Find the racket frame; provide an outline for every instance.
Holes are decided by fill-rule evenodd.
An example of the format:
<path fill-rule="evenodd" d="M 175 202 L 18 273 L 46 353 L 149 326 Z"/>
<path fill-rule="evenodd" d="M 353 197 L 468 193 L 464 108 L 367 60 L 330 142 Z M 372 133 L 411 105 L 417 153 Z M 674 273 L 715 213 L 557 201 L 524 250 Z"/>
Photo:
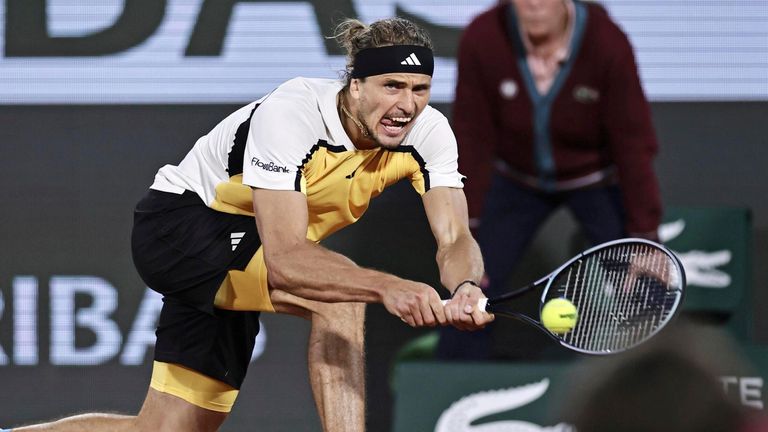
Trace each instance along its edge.
<path fill-rule="evenodd" d="M 622 352 L 646 341 L 663 329 L 677 314 L 685 294 L 686 279 L 684 268 L 681 261 L 671 250 L 660 244 L 646 239 L 629 237 L 611 241 L 592 247 L 576 255 L 547 275 L 526 286 L 492 298 L 481 300 L 478 306 L 485 311 L 525 322 L 539 329 L 565 347 L 584 354 L 595 355 L 607 355 Z M 547 300 L 547 295 L 553 282 L 561 272 L 575 262 L 601 250 L 626 243 L 642 243 L 650 246 L 662 252 L 670 258 L 675 265 L 678 271 L 680 290 L 680 294 L 671 308 L 671 312 L 657 328 L 640 342 L 620 350 L 600 351 L 588 350 L 574 346 L 566 342 L 557 334 L 545 328 L 541 321 L 523 313 L 495 308 L 493 304 L 499 304 L 518 297 L 533 290 L 538 288 L 542 289 L 539 305 L 538 317 L 542 316 L 541 312 Z"/>

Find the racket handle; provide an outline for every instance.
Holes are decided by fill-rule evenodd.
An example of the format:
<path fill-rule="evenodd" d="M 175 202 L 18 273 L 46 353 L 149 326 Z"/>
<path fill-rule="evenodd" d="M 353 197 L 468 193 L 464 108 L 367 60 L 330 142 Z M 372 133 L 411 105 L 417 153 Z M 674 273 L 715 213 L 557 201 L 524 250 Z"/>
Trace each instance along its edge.
<path fill-rule="evenodd" d="M 485 312 L 487 306 L 488 300 L 489 299 L 484 297 L 484 298 L 479 299 L 478 302 L 477 306 L 481 311 Z M 443 307 L 444 306 L 450 301 L 448 300 L 442 300 Z"/>

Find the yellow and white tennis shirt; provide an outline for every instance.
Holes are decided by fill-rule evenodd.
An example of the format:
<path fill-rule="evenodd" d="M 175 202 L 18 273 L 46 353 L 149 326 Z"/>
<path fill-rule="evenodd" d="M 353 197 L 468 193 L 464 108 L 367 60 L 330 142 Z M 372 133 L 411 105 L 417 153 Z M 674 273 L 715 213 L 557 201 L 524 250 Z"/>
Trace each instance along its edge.
<path fill-rule="evenodd" d="M 199 140 L 178 166 L 167 165 L 159 169 L 151 189 L 181 194 L 186 190 L 195 191 L 211 209 L 232 214 L 253 215 L 251 187 L 275 190 L 295 190 L 306 194 L 309 213 L 308 239 L 318 241 L 359 219 L 367 209 L 371 200 L 389 186 L 404 178 L 409 179 L 416 191 L 421 195 L 433 187 L 444 186 L 461 188 L 463 177 L 458 171 L 456 140 L 447 120 L 440 112 L 429 106 L 415 119 L 413 127 L 399 147 L 394 150 L 379 149 L 357 150 L 344 130 L 337 109 L 337 95 L 344 85 L 338 80 L 296 78 L 283 84 L 267 96 L 240 109 L 226 118 Z"/>
<path fill-rule="evenodd" d="M 309 214 L 308 238 L 317 242 L 341 228 L 358 220 L 368 207 L 370 200 L 399 179 L 408 178 L 420 195 L 435 186 L 462 187 L 462 176 L 458 173 L 456 141 L 447 119 L 438 111 L 428 106 L 414 121 L 414 126 L 398 149 L 357 150 L 344 131 L 337 109 L 336 98 L 344 83 L 334 80 L 297 78 L 285 83 L 267 96 L 240 109 L 226 118 L 199 140 L 178 166 L 166 165 L 160 169 L 151 188 L 168 192 L 181 193 L 185 190 L 195 191 L 210 208 L 227 213 L 252 215 L 251 187 L 279 190 L 297 190 L 307 195 Z"/>

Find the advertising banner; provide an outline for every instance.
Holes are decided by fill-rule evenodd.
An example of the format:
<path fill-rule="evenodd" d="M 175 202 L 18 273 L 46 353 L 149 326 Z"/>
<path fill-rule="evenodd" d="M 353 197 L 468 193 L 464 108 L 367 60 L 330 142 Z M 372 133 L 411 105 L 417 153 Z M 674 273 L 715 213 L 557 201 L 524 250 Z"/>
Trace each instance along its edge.
<path fill-rule="evenodd" d="M 409 0 L 317 0 L 311 1 L 117 0 L 89 1 L 57 0 L 7 0 L 0 5 L 0 103 L 29 104 L 243 103 L 257 99 L 285 80 L 297 76 L 337 78 L 345 63 L 344 54 L 330 37 L 341 17 L 359 18 L 366 22 L 397 15 L 412 19 L 427 28 L 435 41 L 435 74 L 432 91 L 434 102 L 451 102 L 455 84 L 455 54 L 462 29 L 477 14 L 497 3 L 493 0 Z M 651 100 L 768 100 L 765 70 L 768 54 L 765 30 L 768 26 L 768 12 L 761 2 L 752 0 L 720 0 L 704 2 L 630 2 L 619 0 L 606 0 L 601 2 L 629 36 L 635 50 L 644 87 Z"/>
<path fill-rule="evenodd" d="M 590 370 L 594 373 L 597 368 L 592 364 L 588 370 L 582 363 L 531 363 L 521 362 L 499 363 L 441 363 L 425 361 L 406 361 L 396 365 L 393 383 L 396 401 L 393 432 L 423 432 L 524 431 L 577 432 L 574 427 L 561 419 L 564 406 L 569 406 L 568 397 L 578 396 L 585 389 L 573 388 L 578 383 L 589 382 L 589 377 L 576 378 L 575 372 Z M 766 367 L 768 349 L 761 347 L 747 347 L 744 352 L 746 360 L 756 368 L 723 365 L 716 376 L 728 398 L 748 408 L 764 411 L 768 400 L 764 386 L 768 375 Z M 646 393 L 653 394 L 653 389 L 644 389 Z M 634 407 L 627 407 L 629 413 Z M 584 362 L 605 360 L 595 359 Z"/>

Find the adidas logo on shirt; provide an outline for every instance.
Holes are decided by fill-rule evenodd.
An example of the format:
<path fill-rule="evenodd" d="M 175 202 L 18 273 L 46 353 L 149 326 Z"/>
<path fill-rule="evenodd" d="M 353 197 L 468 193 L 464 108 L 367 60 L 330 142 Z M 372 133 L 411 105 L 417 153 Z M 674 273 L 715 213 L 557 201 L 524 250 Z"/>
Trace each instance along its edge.
<path fill-rule="evenodd" d="M 401 62 L 402 65 L 421 65 L 420 60 L 416 57 L 415 53 L 411 53 L 406 59 Z"/>
<path fill-rule="evenodd" d="M 231 241 L 231 245 L 232 251 L 236 251 L 235 250 L 241 241 L 245 234 L 245 232 L 234 232 L 230 234 Z"/>

